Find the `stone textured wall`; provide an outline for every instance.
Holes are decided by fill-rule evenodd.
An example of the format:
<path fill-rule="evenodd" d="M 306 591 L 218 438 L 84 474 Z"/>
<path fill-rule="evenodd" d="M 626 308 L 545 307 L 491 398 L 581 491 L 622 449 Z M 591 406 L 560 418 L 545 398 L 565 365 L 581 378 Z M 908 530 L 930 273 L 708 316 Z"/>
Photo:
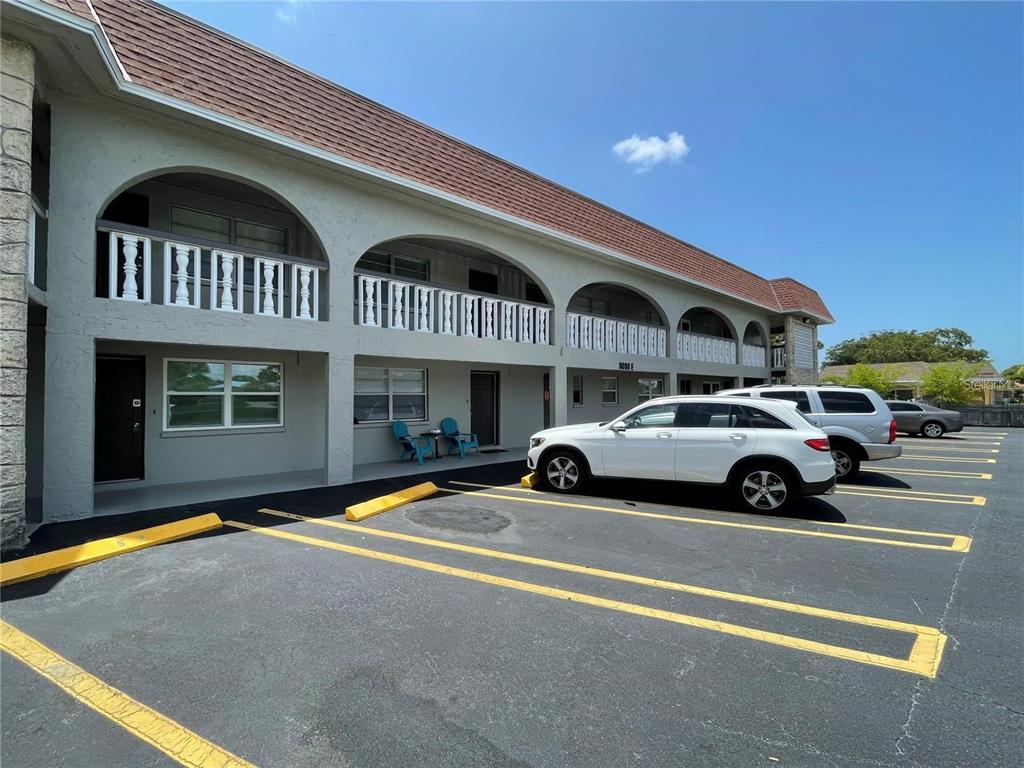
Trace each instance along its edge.
<path fill-rule="evenodd" d="M 32 108 L 35 78 L 33 50 L 27 44 L 4 36 L 0 41 L 2 80 L 0 118 L 2 149 L 0 160 L 0 327 L 0 548 L 9 549 L 21 546 L 25 539 L 25 408 L 27 356 L 27 313 L 26 280 L 28 257 L 28 227 L 31 193 Z"/>
<path fill-rule="evenodd" d="M 795 385 L 817 385 L 819 381 L 818 350 L 817 345 L 818 341 L 817 324 L 811 324 L 812 337 L 811 341 L 812 347 L 813 364 L 811 368 L 798 368 L 795 364 L 796 359 L 793 329 L 795 325 L 800 324 L 799 320 L 791 316 L 787 316 L 785 322 L 785 333 L 786 359 L 787 363 L 785 383 Z"/>

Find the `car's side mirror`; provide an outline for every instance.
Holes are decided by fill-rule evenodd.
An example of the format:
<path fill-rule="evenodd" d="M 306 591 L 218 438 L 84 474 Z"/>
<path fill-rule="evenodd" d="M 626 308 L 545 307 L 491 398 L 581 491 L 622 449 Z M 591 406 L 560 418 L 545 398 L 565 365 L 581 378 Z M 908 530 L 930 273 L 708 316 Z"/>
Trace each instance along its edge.
<path fill-rule="evenodd" d="M 619 432 L 623 432 L 627 429 L 627 425 L 625 421 L 618 421 L 611 425 L 612 431 Z"/>

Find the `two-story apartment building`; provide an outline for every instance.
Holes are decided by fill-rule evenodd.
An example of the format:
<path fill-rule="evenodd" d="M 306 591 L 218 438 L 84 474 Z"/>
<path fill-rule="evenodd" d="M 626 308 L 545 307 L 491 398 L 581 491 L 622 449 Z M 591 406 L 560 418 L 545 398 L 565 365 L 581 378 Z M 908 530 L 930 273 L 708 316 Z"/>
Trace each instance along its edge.
<path fill-rule="evenodd" d="M 349 482 L 360 466 L 398 459 L 391 423 L 401 419 L 417 434 L 451 415 L 486 446 L 521 447 L 542 426 L 605 419 L 645 398 L 784 379 L 813 381 L 817 371 L 816 326 L 833 320 L 816 292 L 789 277 L 768 280 L 161 6 L 139 0 L 3 0 L 3 306 L 2 401 L 3 541 L 17 546 L 28 524 L 159 506 L 165 489 L 193 488 L 195 501 L 214 492 L 297 488 Z"/>

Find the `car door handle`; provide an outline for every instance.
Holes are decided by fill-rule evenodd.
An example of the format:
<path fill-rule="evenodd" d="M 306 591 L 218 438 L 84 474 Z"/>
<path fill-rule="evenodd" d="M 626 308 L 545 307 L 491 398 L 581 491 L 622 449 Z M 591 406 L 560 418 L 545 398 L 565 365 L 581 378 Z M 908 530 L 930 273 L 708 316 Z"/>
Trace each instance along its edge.
<path fill-rule="evenodd" d="M 735 441 L 741 441 L 746 439 L 748 437 L 744 434 L 740 433 L 733 433 L 728 436 Z"/>
<path fill-rule="evenodd" d="M 663 439 L 667 439 L 672 437 L 672 433 L 670 432 L 658 432 L 660 433 L 656 433 L 656 437 L 659 438 Z"/>

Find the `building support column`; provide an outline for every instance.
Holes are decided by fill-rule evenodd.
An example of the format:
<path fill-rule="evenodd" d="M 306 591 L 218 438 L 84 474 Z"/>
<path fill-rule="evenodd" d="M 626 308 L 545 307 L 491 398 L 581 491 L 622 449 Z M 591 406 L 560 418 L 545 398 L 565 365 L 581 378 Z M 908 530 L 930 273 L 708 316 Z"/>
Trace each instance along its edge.
<path fill-rule="evenodd" d="M 569 396 L 568 365 L 558 364 L 548 369 L 549 376 L 550 400 L 552 411 L 552 427 L 564 426 L 568 424 Z"/>
<path fill-rule="evenodd" d="M 327 414 L 326 435 L 326 481 L 328 485 L 340 485 L 352 482 L 353 476 L 355 431 L 353 426 L 354 410 L 353 392 L 354 382 L 354 357 L 350 354 L 339 353 L 328 353 L 326 367 Z"/>
<path fill-rule="evenodd" d="M 4 36 L 0 41 L 0 70 L 3 80 L 3 99 L 0 121 L 2 129 L 2 155 L 0 159 L 0 208 L 3 218 L 0 233 L 0 549 L 7 551 L 23 546 L 26 540 L 26 485 L 25 408 L 27 389 L 27 280 L 29 252 L 29 219 L 31 211 L 31 177 L 32 109 L 35 87 L 34 50 L 25 43 Z"/>

